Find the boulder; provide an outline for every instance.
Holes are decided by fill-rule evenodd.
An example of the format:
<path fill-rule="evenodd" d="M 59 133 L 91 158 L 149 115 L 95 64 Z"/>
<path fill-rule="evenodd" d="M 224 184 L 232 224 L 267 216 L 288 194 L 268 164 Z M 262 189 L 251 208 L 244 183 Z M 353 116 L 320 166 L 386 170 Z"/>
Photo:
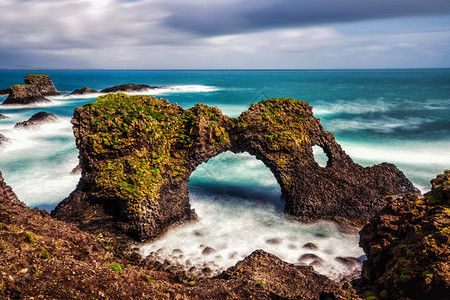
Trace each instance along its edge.
<path fill-rule="evenodd" d="M 8 97 L 1 105 L 23 105 L 39 103 L 45 103 L 50 101 L 44 97 L 34 85 L 30 85 L 26 84 L 27 85 L 15 85 L 10 88 L 11 91 Z"/>
<path fill-rule="evenodd" d="M 82 95 L 98 93 L 99 92 L 95 90 L 88 87 L 84 87 L 80 89 L 77 89 L 68 95 L 68 96 L 75 95 Z"/>
<path fill-rule="evenodd" d="M 363 262 L 362 277 L 362 282 L 367 284 L 372 293 L 383 299 L 445 299 L 444 295 L 450 295 L 450 278 L 449 274 L 450 266 L 450 212 L 443 199 L 433 195 L 422 198 L 412 195 L 394 199 L 360 231 L 360 244 L 367 256 L 367 260 Z M 437 176 L 432 182 L 434 191 L 439 189 L 440 179 L 446 177 L 448 173 Z M 450 186 L 450 180 L 442 185 Z"/>
<path fill-rule="evenodd" d="M 6 115 L 0 114 L 0 119 L 3 119 L 8 118 Z"/>
<path fill-rule="evenodd" d="M 137 240 L 144 240 L 158 237 L 171 225 L 195 219 L 196 215 L 190 208 L 187 185 L 190 176 L 197 166 L 222 152 L 230 150 L 236 153 L 247 152 L 255 156 L 269 167 L 280 185 L 282 196 L 286 201 L 285 213 L 302 221 L 313 221 L 321 219 L 330 219 L 345 223 L 360 224 L 366 222 L 385 206 L 386 201 L 383 196 L 396 194 L 419 193 L 401 171 L 393 165 L 387 163 L 365 168 L 355 163 L 336 142 L 333 135 L 322 128 L 318 119 L 314 118 L 311 107 L 305 102 L 292 99 L 269 99 L 253 105 L 239 117 L 234 119 L 224 116 L 218 108 L 200 104 L 186 110 L 165 100 L 147 96 L 130 96 L 123 94 L 110 94 L 98 98 L 95 103 L 90 103 L 76 109 L 72 120 L 83 173 L 78 187 L 70 196 L 57 206 L 53 214 L 57 218 L 73 222 L 87 230 L 98 227 L 98 219 L 105 219 L 104 226 L 109 226 L 117 234 L 121 232 Z M 322 147 L 330 159 L 326 167 L 322 167 L 315 161 L 312 148 L 315 144 Z M 93 212 L 89 207 L 96 207 Z"/>
<path fill-rule="evenodd" d="M 24 79 L 25 84 L 34 85 L 43 96 L 49 96 L 60 95 L 49 76 L 40 74 L 27 74 Z"/>
<path fill-rule="evenodd" d="M 36 128 L 45 123 L 54 122 L 58 120 L 58 119 L 55 115 L 44 112 L 38 112 L 31 117 L 26 121 L 16 123 L 14 127 L 15 129 L 24 128 Z"/>
<path fill-rule="evenodd" d="M 152 89 L 156 89 L 159 87 L 155 86 L 151 86 L 143 84 L 135 84 L 130 83 L 126 84 L 118 85 L 101 90 L 102 93 L 117 93 L 121 92 L 125 93 L 130 92 L 143 92 Z"/>

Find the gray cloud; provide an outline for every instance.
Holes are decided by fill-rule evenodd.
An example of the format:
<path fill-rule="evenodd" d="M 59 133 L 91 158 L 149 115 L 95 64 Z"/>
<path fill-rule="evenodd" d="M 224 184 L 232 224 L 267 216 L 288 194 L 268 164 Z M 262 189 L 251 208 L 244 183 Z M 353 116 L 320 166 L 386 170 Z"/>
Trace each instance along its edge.
<path fill-rule="evenodd" d="M 171 27 L 200 35 L 232 34 L 242 32 L 248 32 L 271 28 L 287 27 L 349 22 L 397 17 L 443 15 L 450 13 L 450 0 L 430 0 L 426 1 L 416 0 L 331 0 L 280 0 L 276 1 L 268 0 L 237 0 L 215 5 L 206 5 L 202 2 L 187 4 L 170 4 L 166 6 L 172 13 L 165 19 L 165 23 Z"/>

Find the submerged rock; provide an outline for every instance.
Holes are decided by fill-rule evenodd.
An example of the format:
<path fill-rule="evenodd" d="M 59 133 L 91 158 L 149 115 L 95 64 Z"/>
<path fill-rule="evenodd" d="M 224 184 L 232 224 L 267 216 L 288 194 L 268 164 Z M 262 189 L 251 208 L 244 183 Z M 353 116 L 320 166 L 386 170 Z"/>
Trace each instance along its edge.
<path fill-rule="evenodd" d="M 3 145 L 9 141 L 9 139 L 4 136 L 5 135 L 0 134 L 0 147 L 5 146 Z"/>
<path fill-rule="evenodd" d="M 98 220 L 104 220 L 102 226 L 117 233 L 121 232 L 137 240 L 151 239 L 161 235 L 170 225 L 195 219 L 196 215 L 190 208 L 187 184 L 190 176 L 197 166 L 222 152 L 230 150 L 236 153 L 247 152 L 254 155 L 268 166 L 280 184 L 282 196 L 286 201 L 285 212 L 301 221 L 312 221 L 320 219 L 329 219 L 355 224 L 365 223 L 387 203 L 383 196 L 395 194 L 418 193 L 409 180 L 393 165 L 385 163 L 365 168 L 353 162 L 335 141 L 334 135 L 324 130 L 312 112 L 312 107 L 305 102 L 292 99 L 269 99 L 253 105 L 238 118 L 234 119 L 224 116 L 218 108 L 200 104 L 186 110 L 165 100 L 147 96 L 128 96 L 123 93 L 98 97 L 96 102 L 75 109 L 73 123 L 77 146 L 80 152 L 80 163 L 84 173 L 76 190 L 55 209 L 53 215 L 60 219 L 70 221 L 87 230 L 98 229 Z M 322 147 L 329 158 L 328 167 L 322 168 L 315 162 L 312 148 L 315 144 Z"/>
<path fill-rule="evenodd" d="M 60 95 L 49 76 L 41 74 L 27 74 L 24 79 L 25 84 L 34 85 L 43 96 L 51 96 Z"/>
<path fill-rule="evenodd" d="M 35 86 L 26 84 L 27 85 L 15 85 L 10 88 L 11 91 L 8 97 L 2 104 L 4 105 L 8 105 L 12 104 L 17 105 L 21 105 L 32 104 L 37 103 L 50 102 L 49 100 L 45 98 Z"/>
<path fill-rule="evenodd" d="M 0 119 L 3 119 L 8 118 L 6 115 L 0 114 Z"/>
<path fill-rule="evenodd" d="M 26 121 L 16 123 L 14 127 L 15 129 L 24 128 L 36 128 L 45 123 L 58 121 L 58 119 L 55 115 L 44 112 L 38 112 L 31 117 Z"/>
<path fill-rule="evenodd" d="M 314 243 L 310 242 L 306 243 L 306 244 L 301 247 L 303 248 L 313 250 L 317 250 L 318 248 Z"/>
<path fill-rule="evenodd" d="M 68 96 L 73 95 L 80 95 L 91 94 L 98 93 L 98 91 L 90 88 L 88 87 L 84 87 L 80 89 L 77 89 L 68 95 Z"/>
<path fill-rule="evenodd" d="M 360 231 L 360 244 L 367 256 L 367 260 L 363 264 L 362 277 L 369 283 L 369 288 L 376 294 L 386 299 L 401 299 L 405 298 L 422 299 L 443 299 L 450 294 L 450 278 L 449 274 L 450 266 L 450 210 L 446 207 L 444 195 L 439 192 L 450 188 L 450 181 L 446 180 L 450 174 L 450 170 L 431 181 L 433 185 L 433 191 L 422 199 L 412 195 L 394 199 Z"/>
<path fill-rule="evenodd" d="M 117 93 L 121 92 L 125 93 L 130 92 L 141 92 L 152 89 L 156 89 L 159 87 L 155 86 L 151 86 L 143 84 L 135 84 L 130 83 L 126 84 L 118 85 L 101 90 L 102 93 Z"/>

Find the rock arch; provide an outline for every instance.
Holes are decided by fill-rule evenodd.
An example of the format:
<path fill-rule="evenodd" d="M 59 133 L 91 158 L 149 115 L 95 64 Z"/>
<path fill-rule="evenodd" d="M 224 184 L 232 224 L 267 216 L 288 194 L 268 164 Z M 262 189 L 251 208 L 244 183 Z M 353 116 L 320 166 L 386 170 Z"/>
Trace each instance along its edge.
<path fill-rule="evenodd" d="M 124 234 L 136 240 L 152 239 L 162 234 L 169 226 L 196 219 L 195 213 L 190 209 L 187 184 L 190 176 L 197 166 L 224 151 L 247 152 L 254 155 L 269 167 L 280 185 L 283 197 L 286 201 L 285 212 L 301 221 L 329 219 L 353 223 L 364 223 L 386 204 L 381 196 L 418 192 L 404 175 L 392 164 L 382 164 L 365 168 L 353 162 L 335 141 L 334 135 L 322 129 L 319 119 L 314 118 L 311 107 L 305 102 L 292 99 L 269 99 L 253 105 L 237 118 L 231 118 L 222 114 L 218 108 L 200 104 L 186 110 L 176 104 L 170 104 L 167 100 L 146 96 L 128 96 L 123 93 L 99 97 L 95 103 L 90 103 L 76 109 L 72 121 L 82 169 L 82 177 L 75 191 L 52 212 L 56 218 L 73 222 L 83 229 L 91 231 L 110 231 Z M 313 145 L 320 145 L 329 157 L 329 165 L 324 169 L 315 162 L 312 150 Z"/>

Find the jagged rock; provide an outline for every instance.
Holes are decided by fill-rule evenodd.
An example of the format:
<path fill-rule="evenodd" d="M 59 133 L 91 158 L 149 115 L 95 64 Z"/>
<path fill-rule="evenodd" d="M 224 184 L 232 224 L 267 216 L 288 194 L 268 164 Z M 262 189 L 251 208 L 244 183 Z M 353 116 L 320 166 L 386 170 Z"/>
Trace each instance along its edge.
<path fill-rule="evenodd" d="M 435 179 L 431 180 L 432 188 L 430 192 L 425 195 L 426 196 L 431 199 L 439 203 L 449 205 L 450 203 L 450 170 L 444 170 L 446 171 L 442 174 L 438 175 Z"/>
<path fill-rule="evenodd" d="M 370 290 L 384 299 L 402 299 L 406 298 L 419 299 L 446 299 L 450 293 L 450 229 L 450 212 L 448 208 L 443 206 L 444 200 L 433 195 L 421 199 L 416 196 L 409 195 L 402 198 L 396 198 L 364 227 L 360 232 L 360 244 L 367 256 L 367 261 L 363 262 L 362 278 L 368 282 Z M 442 178 L 446 178 L 449 172 L 439 176 L 432 181 L 434 191 L 438 190 L 444 186 L 450 187 L 450 181 L 446 181 L 439 187 Z"/>
<path fill-rule="evenodd" d="M 118 85 L 101 90 L 102 93 L 117 93 L 121 92 L 125 93 L 130 92 L 141 92 L 152 89 L 156 89 L 159 87 L 155 86 L 151 86 L 143 84 L 135 84 L 130 83 L 126 84 Z"/>
<path fill-rule="evenodd" d="M 5 183 L 1 171 L 0 174 L 0 203 L 3 203 L 11 206 L 16 207 L 26 208 L 27 206 L 17 198 L 16 194 L 13 192 L 12 188 Z"/>
<path fill-rule="evenodd" d="M 8 138 L 1 134 L 0 135 L 0 147 L 5 146 L 3 145 L 9 141 L 9 140 Z"/>
<path fill-rule="evenodd" d="M 0 119 L 3 119 L 8 118 L 6 115 L 0 114 Z"/>
<path fill-rule="evenodd" d="M 364 223 L 384 207 L 386 201 L 382 196 L 396 194 L 419 193 L 401 171 L 393 165 L 385 163 L 365 168 L 353 162 L 335 141 L 334 135 L 324 130 L 312 113 L 312 107 L 305 102 L 292 99 L 269 99 L 253 105 L 236 120 L 224 116 L 218 108 L 199 104 L 187 110 L 166 100 L 147 96 L 128 96 L 124 94 L 100 96 L 95 103 L 90 103 L 76 109 L 72 120 L 83 173 L 77 189 L 54 210 L 53 215 L 60 219 L 70 221 L 87 230 L 99 230 L 99 220 L 103 220 L 102 230 L 112 230 L 117 234 L 121 232 L 138 240 L 155 238 L 164 232 L 170 225 L 194 219 L 196 215 L 190 208 L 187 185 L 189 177 L 198 165 L 225 151 L 248 152 L 265 163 L 271 170 L 281 187 L 282 196 L 286 201 L 285 212 L 302 221 L 311 221 L 321 219 L 331 219 L 349 223 Z M 321 167 L 315 162 L 312 148 L 315 144 L 322 147 L 329 158 L 327 167 Z"/>
<path fill-rule="evenodd" d="M 80 89 L 77 89 L 68 95 L 81 95 L 97 93 L 99 92 L 95 90 L 88 87 L 84 87 Z"/>
<path fill-rule="evenodd" d="M 36 128 L 40 126 L 41 124 L 45 123 L 54 122 L 58 120 L 58 119 L 55 115 L 44 112 L 38 112 L 31 117 L 26 121 L 16 123 L 14 127 L 15 129 L 24 128 Z"/>
<path fill-rule="evenodd" d="M 4 88 L 6 89 L 1 89 L 0 92 L 0 96 L 9 95 L 10 93 L 10 88 Z"/>
<path fill-rule="evenodd" d="M 5 105 L 13 104 L 17 105 L 17 104 L 21 105 L 38 103 L 47 102 L 51 102 L 44 97 L 34 85 L 30 85 L 26 84 L 27 85 L 15 85 L 10 88 L 11 91 L 8 97 L 2 104 Z"/>
<path fill-rule="evenodd" d="M 81 174 L 82 170 L 80 164 L 79 164 L 71 170 L 71 174 Z"/>
<path fill-rule="evenodd" d="M 35 86 L 43 96 L 49 96 L 60 95 L 49 76 L 40 74 L 27 74 L 24 79 L 25 84 L 29 84 Z"/>

